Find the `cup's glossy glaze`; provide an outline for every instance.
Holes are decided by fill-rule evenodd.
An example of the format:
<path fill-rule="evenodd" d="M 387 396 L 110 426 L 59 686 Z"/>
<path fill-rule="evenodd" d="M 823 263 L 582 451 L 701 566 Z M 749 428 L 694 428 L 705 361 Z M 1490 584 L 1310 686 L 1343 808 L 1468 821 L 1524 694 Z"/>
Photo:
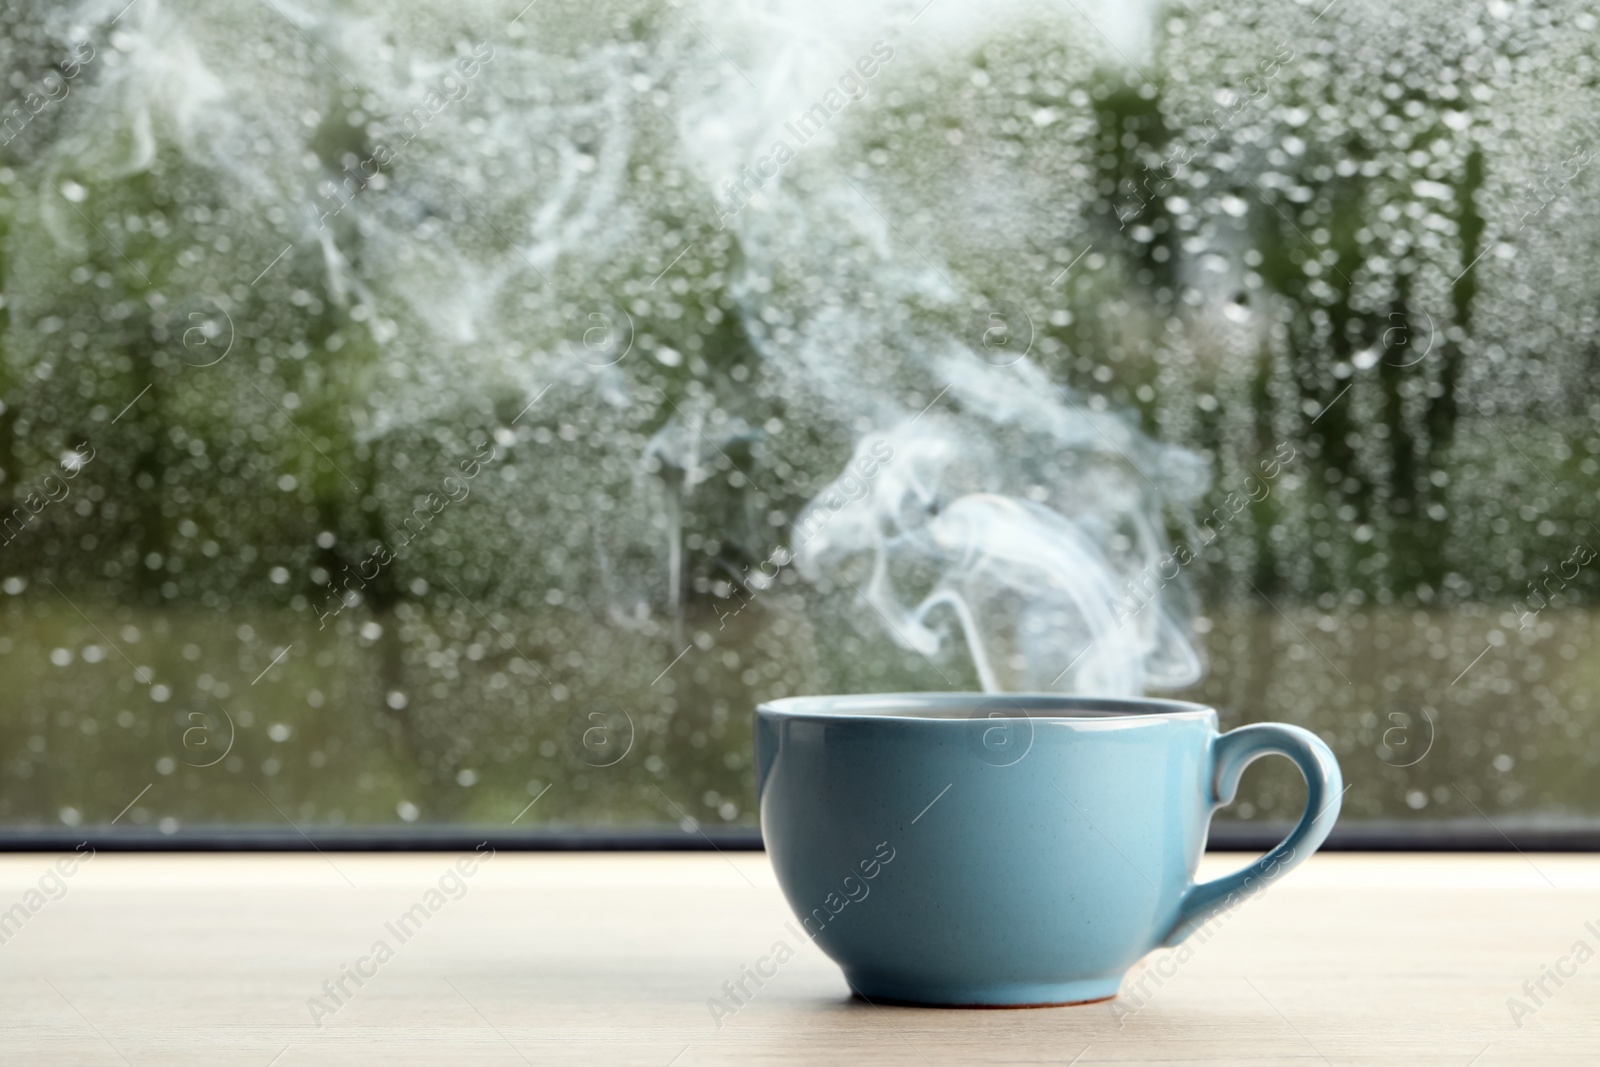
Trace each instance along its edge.
<path fill-rule="evenodd" d="M 780 884 L 809 936 L 842 967 L 851 987 L 868 998 L 937 1005 L 1030 1005 L 1084 1002 L 1114 996 L 1128 967 L 1155 947 L 1175 944 L 1207 920 L 1306 859 L 1326 837 L 1338 816 L 1342 778 L 1331 750 L 1307 730 L 1283 724 L 1255 724 L 1219 735 L 1213 709 L 1175 701 L 1070 698 L 1050 695 L 885 694 L 777 700 L 756 709 L 762 834 Z M 1294 759 L 1308 782 L 1308 807 L 1288 839 L 1234 875 L 1196 885 L 1193 880 L 1213 811 L 1231 801 L 1245 764 L 1271 752 Z"/>

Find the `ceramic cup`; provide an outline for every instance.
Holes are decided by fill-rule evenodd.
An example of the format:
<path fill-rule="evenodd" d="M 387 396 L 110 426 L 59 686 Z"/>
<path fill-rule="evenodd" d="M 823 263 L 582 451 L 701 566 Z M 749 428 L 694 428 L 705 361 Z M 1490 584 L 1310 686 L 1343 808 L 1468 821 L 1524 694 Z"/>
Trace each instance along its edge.
<path fill-rule="evenodd" d="M 1325 839 L 1340 812 L 1341 774 L 1331 750 L 1312 733 L 1291 725 L 1261 722 L 1220 735 L 1212 708 L 1168 700 L 1075 698 L 1049 695 L 883 694 L 782 699 L 757 708 L 760 814 L 765 844 L 783 891 L 808 935 L 842 967 L 853 990 L 868 998 L 932 1005 L 1011 1006 L 1081 1003 L 1113 997 L 1128 967 L 1156 947 L 1175 945 L 1219 912 L 1241 901 L 1307 858 Z M 1193 881 L 1213 812 L 1232 801 L 1244 767 L 1268 753 L 1288 756 L 1307 779 L 1307 808 L 1285 841 L 1239 872 L 1205 883 Z"/>

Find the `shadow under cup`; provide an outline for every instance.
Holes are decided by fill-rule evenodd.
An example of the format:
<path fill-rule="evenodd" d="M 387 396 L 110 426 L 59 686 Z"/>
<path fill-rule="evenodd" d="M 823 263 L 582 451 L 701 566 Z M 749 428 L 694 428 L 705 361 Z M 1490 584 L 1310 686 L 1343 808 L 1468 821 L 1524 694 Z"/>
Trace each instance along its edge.
<path fill-rule="evenodd" d="M 762 832 L 781 887 L 807 936 L 842 967 L 853 990 L 868 998 L 937 1005 L 1010 1006 L 1081 1003 L 1114 996 L 1128 967 L 1155 947 L 1175 944 L 1222 910 L 1242 901 L 1309 856 L 1324 840 L 1337 818 L 1342 785 L 1334 755 L 1314 734 L 1287 724 L 1258 723 L 1219 735 L 1213 709 L 1179 701 L 985 694 L 880 694 L 791 698 L 759 705 L 756 728 Z M 1308 785 L 1307 810 L 1285 841 L 1241 871 L 1205 884 L 1193 881 L 1213 811 L 1231 801 L 1245 765 L 1266 754 L 1283 754 L 1299 765 Z"/>

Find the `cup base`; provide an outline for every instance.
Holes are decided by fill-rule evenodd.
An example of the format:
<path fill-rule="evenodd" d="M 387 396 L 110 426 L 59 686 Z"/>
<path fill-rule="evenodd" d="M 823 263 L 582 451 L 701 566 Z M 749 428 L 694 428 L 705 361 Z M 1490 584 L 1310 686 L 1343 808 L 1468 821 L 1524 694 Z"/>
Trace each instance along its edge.
<path fill-rule="evenodd" d="M 855 995 L 873 1003 L 881 1002 L 907 1006 L 958 1008 L 1036 1008 L 1084 1005 L 1110 1000 L 1118 993 L 1122 975 L 1051 983 L 1011 983 L 986 985 L 942 984 L 860 972 L 846 972 L 846 979 Z"/>

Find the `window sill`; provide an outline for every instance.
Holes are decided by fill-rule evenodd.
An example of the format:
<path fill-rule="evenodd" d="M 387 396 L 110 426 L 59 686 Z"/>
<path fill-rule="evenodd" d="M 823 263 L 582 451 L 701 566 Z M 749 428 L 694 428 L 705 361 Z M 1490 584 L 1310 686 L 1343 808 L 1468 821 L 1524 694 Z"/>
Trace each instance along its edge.
<path fill-rule="evenodd" d="M 1225 919 L 1213 936 L 1181 959 L 1160 952 L 1137 966 L 1113 1004 L 1017 1012 L 927 1011 L 852 1001 L 837 967 L 808 944 L 738 1010 L 714 1019 L 707 1002 L 782 939 L 792 918 L 763 853 L 578 854 L 501 853 L 461 874 L 453 854 L 100 855 L 29 897 L 58 855 L 0 856 L 0 910 L 43 900 L 0 947 L 7 1018 L 0 1041 L 16 1061 L 258 1065 L 585 1062 L 652 1065 L 769 1062 L 1276 1062 L 1286 1060 L 1410 1064 L 1575 1063 L 1590 1054 L 1600 1011 L 1600 962 L 1585 963 L 1540 1003 L 1522 987 L 1584 942 L 1599 949 L 1600 861 L 1578 855 L 1321 854 Z M 1241 856 L 1209 855 L 1205 877 L 1239 865 Z M 420 902 L 428 915 L 397 931 L 396 919 Z M 1514 996 L 1533 1010 L 1515 1023 L 1507 1000 Z M 361 986 L 342 972 L 365 959 Z M 379 940 L 390 946 L 392 958 L 372 958 Z"/>

